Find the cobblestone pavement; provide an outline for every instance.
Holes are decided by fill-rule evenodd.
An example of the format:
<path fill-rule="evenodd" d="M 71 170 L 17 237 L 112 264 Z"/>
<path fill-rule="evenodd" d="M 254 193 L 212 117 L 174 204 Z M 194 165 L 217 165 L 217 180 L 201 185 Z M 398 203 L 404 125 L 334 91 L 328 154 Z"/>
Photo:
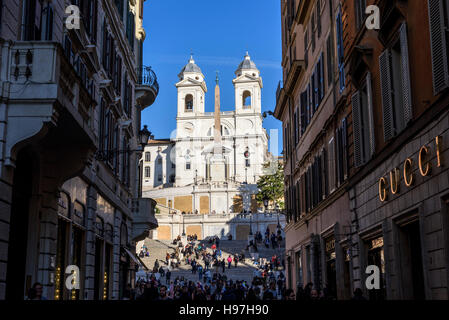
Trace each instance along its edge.
<path fill-rule="evenodd" d="M 222 240 L 220 243 L 220 248 L 223 254 L 222 257 L 226 258 L 237 253 L 244 253 L 245 257 L 245 261 L 239 262 L 237 268 L 235 267 L 233 262 L 230 269 L 226 268 L 224 273 L 228 279 L 237 280 L 244 280 L 251 282 L 257 269 L 252 260 L 250 255 L 246 249 L 247 241 L 231 240 Z M 165 257 L 167 252 L 171 253 L 175 252 L 175 245 L 171 244 L 171 241 L 165 240 L 160 240 L 146 239 L 145 244 L 150 253 L 149 257 L 142 258 L 142 260 L 147 267 L 151 270 L 153 268 L 155 260 L 158 259 L 161 266 L 166 270 Z M 190 265 L 186 265 L 182 261 L 179 268 L 172 269 L 172 280 L 179 276 L 184 276 L 186 279 L 194 281 L 199 281 L 198 273 L 196 274 L 192 274 Z M 259 257 L 269 259 L 275 254 L 279 256 L 283 254 L 284 250 L 283 247 L 276 249 L 266 249 L 263 245 L 259 245 L 258 248 Z M 201 241 L 202 244 L 206 245 L 208 251 L 212 253 L 211 245 L 206 241 Z M 212 275 L 215 271 L 215 268 L 211 268 Z M 204 268 L 204 264 L 201 259 L 200 262 Z M 219 273 L 223 270 L 219 267 Z M 195 243 L 198 244 L 200 240 Z"/>

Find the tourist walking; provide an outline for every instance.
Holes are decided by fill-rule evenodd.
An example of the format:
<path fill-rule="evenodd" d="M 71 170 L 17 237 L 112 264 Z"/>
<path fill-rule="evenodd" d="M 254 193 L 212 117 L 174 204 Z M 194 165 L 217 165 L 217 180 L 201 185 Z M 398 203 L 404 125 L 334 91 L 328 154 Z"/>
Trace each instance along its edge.
<path fill-rule="evenodd" d="M 228 269 L 232 268 L 231 267 L 232 261 L 232 257 L 229 255 L 227 259 L 228 265 Z"/>
<path fill-rule="evenodd" d="M 165 273 L 166 279 L 166 283 L 167 285 L 170 284 L 171 272 L 170 270 L 167 270 L 166 275 Z"/>

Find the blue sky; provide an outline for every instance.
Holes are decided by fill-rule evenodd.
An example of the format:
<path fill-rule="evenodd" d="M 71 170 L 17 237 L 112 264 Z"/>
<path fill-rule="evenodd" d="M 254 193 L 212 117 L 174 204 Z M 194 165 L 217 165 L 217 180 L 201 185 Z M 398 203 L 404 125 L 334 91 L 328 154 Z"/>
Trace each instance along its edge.
<path fill-rule="evenodd" d="M 147 35 L 144 45 L 144 65 L 151 66 L 157 74 L 160 91 L 155 103 L 142 113 L 142 125 L 146 123 L 156 138 L 169 138 L 172 131 L 176 128 L 177 94 L 175 84 L 178 80 L 177 75 L 187 62 L 192 50 L 196 62 L 205 76 L 208 89 L 206 96 L 206 111 L 214 111 L 214 99 L 215 71 L 220 71 L 221 109 L 225 111 L 234 110 L 234 89 L 232 83 L 234 72 L 247 51 L 260 70 L 264 86 L 262 90 L 262 111 L 275 110 L 275 94 L 278 83 L 282 76 L 281 57 L 280 0 L 229 0 L 225 1 L 209 0 L 146 0 L 144 7 L 144 25 Z M 264 127 L 268 130 L 279 129 L 279 149 L 282 149 L 281 132 L 281 122 L 269 115 L 264 121 Z M 273 153 L 278 154 L 279 150 Z"/>

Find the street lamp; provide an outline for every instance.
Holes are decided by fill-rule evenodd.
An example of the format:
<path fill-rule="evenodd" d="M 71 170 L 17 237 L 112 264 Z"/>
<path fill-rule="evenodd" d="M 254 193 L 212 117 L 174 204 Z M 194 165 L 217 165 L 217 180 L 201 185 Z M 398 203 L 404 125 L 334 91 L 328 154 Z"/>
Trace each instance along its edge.
<path fill-rule="evenodd" d="M 277 226 L 278 234 L 282 233 L 281 232 L 281 227 L 279 217 L 279 212 L 277 212 Z"/>
<path fill-rule="evenodd" d="M 144 128 L 139 131 L 139 135 L 140 143 L 142 147 L 142 151 L 144 148 L 148 143 L 148 141 L 151 135 L 151 133 L 148 129 L 147 125 L 144 125 Z"/>

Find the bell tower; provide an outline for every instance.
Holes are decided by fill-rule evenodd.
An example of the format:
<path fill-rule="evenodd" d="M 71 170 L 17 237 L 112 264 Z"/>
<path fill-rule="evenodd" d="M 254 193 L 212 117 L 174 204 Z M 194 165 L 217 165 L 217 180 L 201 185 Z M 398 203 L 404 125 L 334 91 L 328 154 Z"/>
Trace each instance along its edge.
<path fill-rule="evenodd" d="M 235 90 L 235 100 L 236 112 L 237 114 L 248 113 L 261 113 L 261 90 L 263 86 L 262 79 L 260 76 L 260 72 L 257 68 L 255 64 L 251 59 L 247 51 L 244 59 L 240 64 L 235 72 L 236 78 L 233 79 L 233 82 Z"/>
<path fill-rule="evenodd" d="M 201 70 L 195 63 L 192 55 L 187 63 L 178 75 L 179 81 L 176 85 L 178 96 L 178 108 L 177 117 L 190 117 L 205 113 L 205 94 L 207 91 L 207 87 Z"/>

